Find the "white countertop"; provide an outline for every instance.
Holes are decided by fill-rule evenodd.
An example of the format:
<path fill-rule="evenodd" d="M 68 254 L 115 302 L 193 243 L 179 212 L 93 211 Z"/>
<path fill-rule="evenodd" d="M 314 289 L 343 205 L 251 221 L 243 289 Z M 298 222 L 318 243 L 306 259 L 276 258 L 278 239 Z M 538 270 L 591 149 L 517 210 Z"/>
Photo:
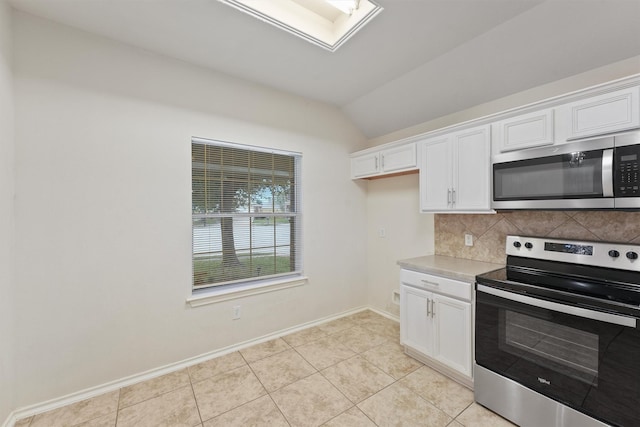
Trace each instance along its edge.
<path fill-rule="evenodd" d="M 400 260 L 396 262 L 401 268 L 445 277 L 468 282 L 474 282 L 476 275 L 502 268 L 505 265 L 439 255 L 430 255 L 415 258 Z"/>

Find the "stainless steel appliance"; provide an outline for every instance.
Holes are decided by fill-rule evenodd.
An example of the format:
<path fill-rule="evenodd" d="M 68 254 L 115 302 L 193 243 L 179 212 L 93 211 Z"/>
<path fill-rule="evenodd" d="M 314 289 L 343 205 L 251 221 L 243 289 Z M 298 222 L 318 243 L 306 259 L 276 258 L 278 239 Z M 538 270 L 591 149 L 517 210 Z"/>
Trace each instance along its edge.
<path fill-rule="evenodd" d="M 521 426 L 549 427 L 623 426 L 640 426 L 640 265 L 640 245 L 562 240 L 530 237 L 506 236 L 507 263 L 506 268 L 476 276 L 474 393 L 476 401 Z"/>
<path fill-rule="evenodd" d="M 492 208 L 497 209 L 640 209 L 640 179 L 638 172 L 640 157 L 640 131 L 578 141 L 561 145 L 524 150 L 493 156 L 493 195 Z"/>

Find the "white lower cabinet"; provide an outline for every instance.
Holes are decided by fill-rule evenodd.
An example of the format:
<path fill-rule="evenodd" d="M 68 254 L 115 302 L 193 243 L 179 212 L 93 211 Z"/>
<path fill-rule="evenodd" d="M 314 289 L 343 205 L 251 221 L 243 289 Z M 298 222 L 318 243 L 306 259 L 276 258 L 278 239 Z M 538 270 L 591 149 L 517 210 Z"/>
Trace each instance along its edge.
<path fill-rule="evenodd" d="M 409 286 L 401 285 L 400 292 L 401 314 L 401 343 L 427 355 L 433 355 L 434 342 L 434 329 L 433 320 L 430 315 L 430 299 L 433 294 L 429 292 Z"/>
<path fill-rule="evenodd" d="M 401 325 L 401 342 L 409 354 L 467 385 L 472 385 L 472 323 L 471 284 L 401 269 L 400 303 Z M 453 294 L 454 298 L 444 294 Z"/>
<path fill-rule="evenodd" d="M 472 377 L 471 357 L 472 353 L 471 344 L 471 304 L 434 293 L 432 313 L 434 324 L 434 346 L 433 357 L 465 375 Z"/>

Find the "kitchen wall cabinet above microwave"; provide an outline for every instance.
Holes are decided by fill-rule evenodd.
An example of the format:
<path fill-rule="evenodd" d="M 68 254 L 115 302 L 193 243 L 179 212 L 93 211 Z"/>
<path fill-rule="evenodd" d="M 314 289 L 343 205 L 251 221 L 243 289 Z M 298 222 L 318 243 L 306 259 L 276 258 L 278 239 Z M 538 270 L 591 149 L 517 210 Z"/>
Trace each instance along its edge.
<path fill-rule="evenodd" d="M 640 127 L 640 86 L 634 86 L 605 93 L 544 109 L 500 120 L 492 124 L 493 136 L 493 147 L 492 151 L 494 155 L 505 152 L 553 144 L 560 145 L 574 140 L 634 129 Z"/>
<path fill-rule="evenodd" d="M 559 110 L 568 115 L 568 131 L 566 139 L 570 140 L 575 139 L 633 129 L 640 126 L 640 86 L 623 89 L 577 101 L 560 107 Z"/>
<path fill-rule="evenodd" d="M 417 165 L 416 146 L 415 142 L 405 142 L 407 143 L 389 145 L 361 151 L 351 154 L 351 179 L 372 178 L 409 172 L 417 170 Z"/>
<path fill-rule="evenodd" d="M 492 125 L 493 139 L 497 146 L 495 152 L 503 152 L 553 144 L 554 142 L 554 109 L 549 108 L 543 110 L 517 116 L 496 122 Z"/>
<path fill-rule="evenodd" d="M 454 132 L 425 140 L 419 143 L 420 160 L 419 164 L 420 170 L 419 184 L 420 190 L 420 208 L 421 212 L 459 213 L 464 212 L 472 213 L 493 212 L 490 206 L 491 197 L 490 184 L 490 126 L 486 125 Z"/>

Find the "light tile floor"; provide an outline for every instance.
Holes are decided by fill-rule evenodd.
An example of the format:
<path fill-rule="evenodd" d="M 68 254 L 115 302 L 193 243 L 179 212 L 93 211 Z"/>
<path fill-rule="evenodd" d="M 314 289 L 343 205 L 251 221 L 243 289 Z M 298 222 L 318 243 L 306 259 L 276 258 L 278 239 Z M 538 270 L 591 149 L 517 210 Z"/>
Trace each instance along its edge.
<path fill-rule="evenodd" d="M 364 311 L 213 359 L 185 369 L 20 421 L 15 425 L 21 427 L 80 427 L 175 426 L 198 427 L 233 426 L 349 426 L 503 427 L 513 425 L 475 402 L 471 391 L 404 354 L 399 342 L 399 324 L 370 311 Z"/>

